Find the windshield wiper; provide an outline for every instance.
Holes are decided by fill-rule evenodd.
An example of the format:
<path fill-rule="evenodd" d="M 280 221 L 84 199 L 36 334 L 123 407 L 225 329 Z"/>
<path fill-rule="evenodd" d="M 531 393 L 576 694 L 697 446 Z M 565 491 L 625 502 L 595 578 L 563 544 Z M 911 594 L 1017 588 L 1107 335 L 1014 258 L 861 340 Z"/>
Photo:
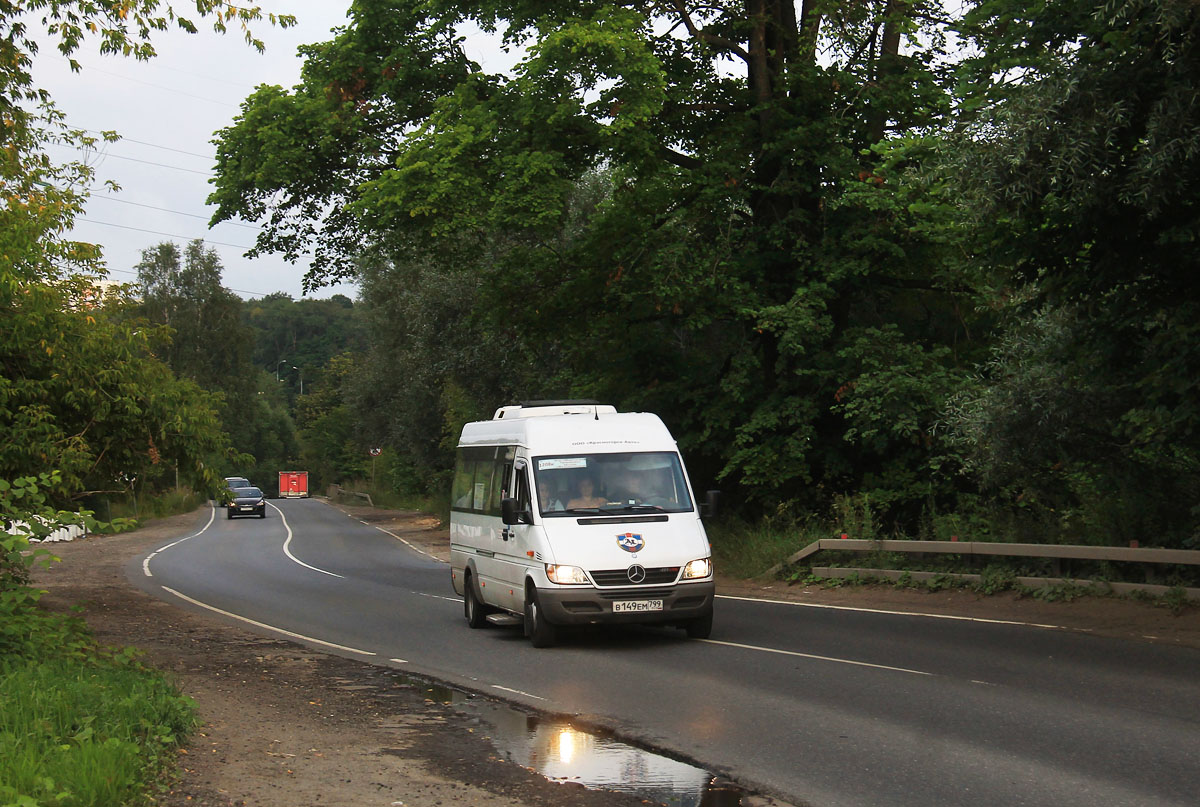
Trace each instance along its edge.
<path fill-rule="evenodd" d="M 643 504 L 633 504 L 625 505 L 619 509 L 627 511 L 640 511 L 667 512 L 664 508 L 658 505 L 642 503 Z"/>

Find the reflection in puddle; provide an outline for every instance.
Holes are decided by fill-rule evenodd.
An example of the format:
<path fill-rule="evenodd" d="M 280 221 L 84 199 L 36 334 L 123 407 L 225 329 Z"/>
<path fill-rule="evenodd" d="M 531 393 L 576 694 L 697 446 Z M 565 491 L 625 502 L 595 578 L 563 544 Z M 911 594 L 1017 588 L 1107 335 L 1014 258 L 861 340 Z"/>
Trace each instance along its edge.
<path fill-rule="evenodd" d="M 670 807 L 739 807 L 745 794 L 741 788 L 702 769 L 623 743 L 599 733 L 581 731 L 562 721 L 542 718 L 459 690 L 391 672 L 391 677 L 424 693 L 429 700 L 448 705 L 480 722 L 499 753 L 512 762 L 537 771 L 552 781 L 577 783 L 586 787 L 628 793 Z"/>
<path fill-rule="evenodd" d="M 476 715 L 492 729 L 491 738 L 500 753 L 513 762 L 536 770 L 553 781 L 578 783 L 584 786 L 634 794 L 673 807 L 734 807 L 741 803 L 742 791 L 729 783 L 718 783 L 710 772 L 594 733 L 577 730 L 567 723 L 539 718 L 497 703 L 475 699 L 456 707 Z"/>

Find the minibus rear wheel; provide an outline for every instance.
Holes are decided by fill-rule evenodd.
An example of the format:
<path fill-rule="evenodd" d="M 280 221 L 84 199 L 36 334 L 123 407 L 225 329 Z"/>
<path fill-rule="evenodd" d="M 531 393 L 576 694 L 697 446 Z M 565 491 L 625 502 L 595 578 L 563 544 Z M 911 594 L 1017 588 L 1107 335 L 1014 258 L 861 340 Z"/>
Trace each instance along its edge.
<path fill-rule="evenodd" d="M 535 587 L 527 586 L 524 609 L 524 633 L 530 640 L 533 647 L 538 648 L 552 647 L 557 641 L 557 628 L 551 623 L 547 622 L 540 606 Z"/>
<path fill-rule="evenodd" d="M 464 580 L 464 614 L 470 628 L 477 629 L 486 626 L 486 618 L 487 612 L 484 606 L 480 603 L 475 591 L 473 576 L 468 571 Z"/>

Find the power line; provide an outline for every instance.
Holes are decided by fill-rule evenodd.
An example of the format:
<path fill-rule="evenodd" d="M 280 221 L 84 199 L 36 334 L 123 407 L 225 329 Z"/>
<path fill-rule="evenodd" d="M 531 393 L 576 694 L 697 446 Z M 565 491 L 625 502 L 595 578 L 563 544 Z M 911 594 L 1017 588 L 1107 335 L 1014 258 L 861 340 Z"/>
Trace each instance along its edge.
<path fill-rule="evenodd" d="M 213 159 L 215 155 L 209 154 L 202 154 L 156 144 L 131 138 L 122 135 L 117 131 L 119 139 L 114 142 L 127 142 L 173 152 L 203 159 Z M 105 131 L 90 129 L 82 129 L 86 132 L 103 135 Z"/>
<path fill-rule="evenodd" d="M 145 160 L 114 154 L 103 152 L 103 156 L 128 161 L 190 173 L 206 176 L 215 176 L 214 172 L 187 168 Z"/>
<path fill-rule="evenodd" d="M 181 239 L 187 241 L 196 240 L 195 237 L 169 233 L 108 222 L 101 221 L 84 216 L 77 219 L 91 223 L 151 234 Z M 244 250 L 250 250 L 252 247 L 216 241 L 209 241 L 205 239 L 199 239 L 209 244 L 214 244 Z"/>
<path fill-rule="evenodd" d="M 210 217 L 202 215 L 183 212 L 118 198 L 110 196 L 92 196 L 88 198 L 121 203 L 169 213 L 176 215 L 186 216 L 207 221 Z M 242 227 L 248 229 L 261 230 L 266 229 L 255 225 L 251 225 L 234 222 L 224 222 L 233 226 Z"/>
<path fill-rule="evenodd" d="M 52 143 L 51 145 L 74 150 L 84 152 L 82 159 L 86 160 L 88 156 L 85 151 L 92 150 L 100 157 L 105 158 L 110 157 L 116 159 L 128 161 L 205 176 L 215 176 L 215 172 L 188 168 L 109 153 L 107 150 L 87 146 L 81 147 L 63 143 Z"/>
<path fill-rule="evenodd" d="M 227 107 L 238 108 L 240 104 L 235 104 L 225 101 L 221 101 L 185 92 L 166 86 L 133 78 L 92 66 L 85 66 L 80 63 L 81 69 L 112 76 L 125 81 L 155 88 L 177 95 L 191 98 Z M 69 62 L 70 61 L 56 56 L 59 61 Z"/>

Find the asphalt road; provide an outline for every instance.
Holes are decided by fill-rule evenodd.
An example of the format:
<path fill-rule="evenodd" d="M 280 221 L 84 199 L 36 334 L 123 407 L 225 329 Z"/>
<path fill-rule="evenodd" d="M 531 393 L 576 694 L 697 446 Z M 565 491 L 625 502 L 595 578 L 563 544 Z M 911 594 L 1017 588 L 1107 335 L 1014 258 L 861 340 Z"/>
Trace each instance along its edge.
<path fill-rule="evenodd" d="M 201 608 L 353 658 L 403 669 L 557 714 L 576 715 L 681 755 L 794 804 L 830 805 L 1196 805 L 1200 795 L 1200 651 L 1037 628 L 720 598 L 711 640 L 691 641 L 676 629 L 627 628 L 569 634 L 555 649 L 534 650 L 516 628 L 468 629 L 445 565 L 317 500 L 273 501 L 266 519 L 201 519 L 192 534 L 162 546 L 129 570 L 136 584 L 183 607 Z"/>

